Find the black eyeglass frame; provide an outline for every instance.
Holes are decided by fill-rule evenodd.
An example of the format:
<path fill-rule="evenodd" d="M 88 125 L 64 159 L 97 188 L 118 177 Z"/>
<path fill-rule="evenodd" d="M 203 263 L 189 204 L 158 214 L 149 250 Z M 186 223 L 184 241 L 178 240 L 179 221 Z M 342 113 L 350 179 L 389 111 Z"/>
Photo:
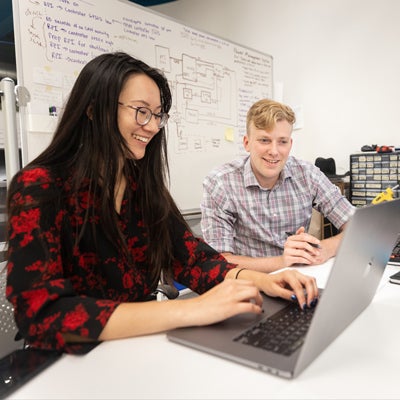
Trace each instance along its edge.
<path fill-rule="evenodd" d="M 153 116 L 159 119 L 158 128 L 161 129 L 166 126 L 167 123 L 169 118 L 169 114 L 164 112 L 157 113 L 151 112 L 153 111 L 149 108 L 145 106 L 135 106 L 127 104 L 120 102 L 118 102 L 119 105 L 132 109 L 136 111 L 135 115 L 135 119 L 137 123 L 141 126 L 144 126 L 148 124 Z M 138 119 L 138 114 L 141 110 L 146 110 L 147 115 L 144 123 L 139 122 Z"/>

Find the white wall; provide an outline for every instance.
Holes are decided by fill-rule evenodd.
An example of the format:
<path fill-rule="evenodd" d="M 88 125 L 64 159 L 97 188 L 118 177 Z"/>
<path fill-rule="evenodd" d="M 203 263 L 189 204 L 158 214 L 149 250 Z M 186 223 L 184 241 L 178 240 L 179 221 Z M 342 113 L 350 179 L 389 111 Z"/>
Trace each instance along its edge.
<path fill-rule="evenodd" d="M 304 126 L 293 134 L 294 141 L 293 154 L 299 157 L 314 162 L 317 156 L 336 158 L 337 172 L 342 173 L 349 170 L 349 154 L 360 151 L 363 144 L 400 145 L 399 123 L 400 107 L 400 97 L 398 93 L 400 88 L 400 1 L 395 0 L 195 0 L 179 0 L 151 8 L 156 11 L 183 22 L 193 27 L 272 55 L 274 59 L 274 81 L 283 84 L 283 94 L 282 101 L 294 107 L 302 106 Z"/>

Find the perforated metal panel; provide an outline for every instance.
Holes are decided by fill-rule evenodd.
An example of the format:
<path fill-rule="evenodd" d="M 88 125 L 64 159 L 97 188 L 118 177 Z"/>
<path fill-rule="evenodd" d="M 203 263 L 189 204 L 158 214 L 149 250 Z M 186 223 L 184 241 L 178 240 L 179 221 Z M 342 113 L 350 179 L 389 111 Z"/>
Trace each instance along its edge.
<path fill-rule="evenodd" d="M 18 331 L 15 322 L 13 314 L 13 308 L 6 298 L 5 292 L 6 288 L 6 281 L 7 273 L 6 262 L 1 262 L 0 265 L 0 358 L 6 355 L 14 350 L 18 348 L 22 348 L 23 344 L 23 340 L 15 341 L 15 337 Z"/>
<path fill-rule="evenodd" d="M 6 285 L 6 267 L 4 266 L 1 272 L 0 277 L 0 334 L 6 334 L 12 331 L 12 332 L 16 331 L 16 328 L 13 315 L 13 309 L 11 304 L 7 300 L 5 295 Z"/>

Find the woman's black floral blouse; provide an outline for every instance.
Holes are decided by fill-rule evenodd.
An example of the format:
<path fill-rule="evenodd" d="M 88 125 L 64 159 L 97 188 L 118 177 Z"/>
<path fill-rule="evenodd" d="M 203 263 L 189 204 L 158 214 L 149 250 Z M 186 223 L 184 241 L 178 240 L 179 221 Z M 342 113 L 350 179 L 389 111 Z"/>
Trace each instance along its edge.
<path fill-rule="evenodd" d="M 135 207 L 128 207 L 126 193 L 130 190 L 133 197 L 136 186 L 132 181 L 126 191 L 119 216 L 119 221 L 131 254 L 135 261 L 135 268 L 129 267 L 121 250 L 113 247 L 102 232 L 98 223 L 99 213 L 96 209 L 96 199 L 90 199 L 86 187 L 79 192 L 79 202 L 74 201 L 70 193 L 70 179 L 54 178 L 48 169 L 40 168 L 21 171 L 16 175 L 18 190 L 11 200 L 11 208 L 27 204 L 31 206 L 10 216 L 9 241 L 8 276 L 6 292 L 7 297 L 14 307 L 15 317 L 20 333 L 31 346 L 74 353 L 88 351 L 93 345 L 73 345 L 65 342 L 61 333 L 69 333 L 96 340 L 116 307 L 122 302 L 136 302 L 145 301 L 155 288 L 151 286 L 146 257 L 145 231 L 140 211 Z M 194 237 L 181 222 L 171 219 L 175 259 L 173 267 L 175 280 L 199 293 L 203 293 L 223 280 L 228 270 L 234 267 L 202 240 Z M 97 248 L 93 243 L 92 230 L 88 228 L 76 247 L 76 236 L 80 231 L 84 215 L 88 209 L 97 229 Z M 38 208 L 38 198 L 52 199 Z"/>

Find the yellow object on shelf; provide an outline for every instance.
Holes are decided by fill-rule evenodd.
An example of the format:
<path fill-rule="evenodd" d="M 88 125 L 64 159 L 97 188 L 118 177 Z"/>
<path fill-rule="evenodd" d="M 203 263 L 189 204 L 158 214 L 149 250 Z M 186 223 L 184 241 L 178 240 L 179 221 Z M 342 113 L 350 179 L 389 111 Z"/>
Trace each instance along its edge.
<path fill-rule="evenodd" d="M 392 188 L 388 187 L 386 190 L 379 194 L 372 200 L 372 204 L 376 204 L 380 203 L 384 201 L 390 201 L 394 199 L 394 190 L 400 185 L 396 185 L 396 186 Z"/>

